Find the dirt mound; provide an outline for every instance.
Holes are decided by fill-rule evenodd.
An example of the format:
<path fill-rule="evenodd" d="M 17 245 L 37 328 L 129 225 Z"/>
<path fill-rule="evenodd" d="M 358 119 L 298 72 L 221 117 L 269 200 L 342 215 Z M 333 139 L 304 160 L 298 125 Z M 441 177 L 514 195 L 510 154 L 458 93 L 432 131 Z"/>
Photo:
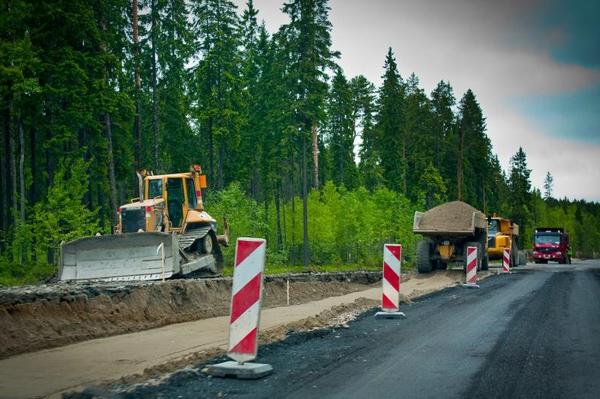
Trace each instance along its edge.
<path fill-rule="evenodd" d="M 175 323 L 219 316 L 228 315 L 231 292 L 231 278 L 226 278 L 196 280 L 172 280 L 164 282 L 129 283 L 61 284 L 11 288 L 0 290 L 0 358 L 20 353 L 69 344 L 89 339 L 144 330 Z M 365 289 L 365 285 L 379 281 L 382 273 L 372 272 L 310 274 L 266 277 L 264 287 L 264 308 L 286 305 L 289 280 L 289 304 L 299 304 Z"/>
<path fill-rule="evenodd" d="M 451 232 L 456 231 L 468 231 L 472 229 L 473 217 L 473 213 L 480 215 L 478 219 L 483 218 L 485 221 L 485 216 L 480 211 L 468 204 L 461 201 L 453 201 L 435 207 L 422 214 L 419 224 L 419 229 L 429 231 Z"/>

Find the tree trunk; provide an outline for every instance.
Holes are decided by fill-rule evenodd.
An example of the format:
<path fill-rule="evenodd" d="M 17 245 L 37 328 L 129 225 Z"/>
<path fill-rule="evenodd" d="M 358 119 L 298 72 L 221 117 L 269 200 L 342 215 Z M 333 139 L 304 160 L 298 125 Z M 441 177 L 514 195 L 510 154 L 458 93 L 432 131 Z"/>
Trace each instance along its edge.
<path fill-rule="evenodd" d="M 10 190 L 9 186 L 10 178 L 10 161 L 11 157 L 10 148 L 10 113 L 8 107 L 6 110 L 4 122 L 4 131 L 3 142 L 4 148 L 3 155 L 3 164 L 2 171 L 3 175 L 1 179 L 2 189 L 2 227 L 3 231 L 8 231 L 10 220 Z"/>
<path fill-rule="evenodd" d="M 112 226 L 117 225 L 117 215 L 116 211 L 118 206 L 117 201 L 116 181 L 115 176 L 114 156 L 113 151 L 112 129 L 111 122 L 111 118 L 109 113 L 105 113 L 105 123 L 106 135 L 108 146 L 108 150 L 109 181 L 110 189 L 111 216 Z"/>
<path fill-rule="evenodd" d="M 20 218 L 21 222 L 25 222 L 25 208 L 26 204 L 25 187 L 25 175 L 24 171 L 25 157 L 25 145 L 24 130 L 20 116 L 18 119 L 19 143 L 19 188 L 20 193 L 19 197 L 20 201 Z"/>
<path fill-rule="evenodd" d="M 38 185 L 41 185 L 41 181 L 36 180 L 37 164 L 37 151 L 36 132 L 33 127 L 30 131 L 30 159 L 31 173 L 33 178 L 33 182 L 31 185 L 29 193 L 29 199 L 30 203 L 34 204 L 38 199 Z"/>
<path fill-rule="evenodd" d="M 12 106 L 8 106 L 10 107 L 10 124 L 9 143 L 10 151 L 9 155 L 10 161 L 10 176 L 12 199 L 13 225 L 16 226 L 18 223 L 19 214 L 18 211 L 18 195 L 17 186 L 16 163 L 16 147 L 14 133 L 14 126 L 12 114 Z"/>
<path fill-rule="evenodd" d="M 457 163 L 457 199 L 461 201 L 463 200 L 462 188 L 463 184 L 462 182 L 463 178 L 463 161 L 464 153 L 463 155 L 464 145 L 464 132 L 462 126 L 459 129 L 459 147 Z"/>
<path fill-rule="evenodd" d="M 287 175 L 289 200 L 291 200 L 291 232 L 290 241 L 292 248 L 292 256 L 293 260 L 298 259 L 295 242 L 296 234 L 296 212 L 295 201 L 296 189 L 297 189 L 295 180 L 297 176 L 296 173 L 294 154 L 292 151 L 288 172 L 289 170 L 289 174 Z M 284 215 L 285 218 L 285 212 Z"/>
<path fill-rule="evenodd" d="M 225 148 L 224 137 L 222 134 L 219 137 L 218 160 L 218 189 L 220 190 L 224 188 L 224 160 L 225 156 L 224 152 Z"/>
<path fill-rule="evenodd" d="M 275 193 L 275 197 L 276 219 L 276 248 L 278 251 L 282 249 L 282 234 L 281 227 L 282 229 L 281 222 L 281 206 L 280 183 L 278 182 L 276 186 Z"/>
<path fill-rule="evenodd" d="M 408 169 L 407 165 L 406 146 L 406 138 L 404 133 L 402 144 L 402 188 L 404 195 L 408 195 L 407 190 L 407 175 Z"/>
<path fill-rule="evenodd" d="M 159 170 L 159 139 L 158 112 L 157 73 L 156 46 L 156 1 L 152 0 L 151 8 L 152 6 L 151 15 L 152 20 L 151 33 L 151 57 L 152 79 L 152 106 L 153 110 L 152 121 L 152 126 L 154 150 L 154 169 L 157 173 Z"/>
<path fill-rule="evenodd" d="M 215 185 L 216 176 L 214 162 L 214 138 L 212 130 L 212 118 L 209 118 L 208 123 L 208 146 L 210 171 L 210 178 L 209 183 L 213 188 L 216 184 Z"/>
<path fill-rule="evenodd" d="M 307 147 L 306 138 L 304 134 L 302 136 L 302 186 L 303 208 L 303 261 L 304 267 L 308 267 L 309 263 L 309 249 L 308 226 L 308 192 L 307 169 Z"/>
<path fill-rule="evenodd" d="M 483 205 L 483 213 L 487 215 L 487 209 L 486 194 L 485 185 L 482 185 L 482 189 Z"/>
<path fill-rule="evenodd" d="M 132 14 L 133 36 L 133 47 L 134 69 L 134 85 L 135 91 L 134 95 L 136 104 L 134 126 L 135 150 L 135 161 L 136 169 L 142 169 L 142 157 L 141 118 L 141 100 L 140 89 L 141 85 L 140 78 L 139 53 L 139 40 L 138 17 L 138 0 L 132 0 Z"/>
<path fill-rule="evenodd" d="M 319 156 L 318 141 L 318 137 L 317 124 L 313 121 L 311 128 L 312 145 L 313 161 L 313 179 L 314 179 L 313 183 L 313 187 L 318 190 L 319 186 Z"/>

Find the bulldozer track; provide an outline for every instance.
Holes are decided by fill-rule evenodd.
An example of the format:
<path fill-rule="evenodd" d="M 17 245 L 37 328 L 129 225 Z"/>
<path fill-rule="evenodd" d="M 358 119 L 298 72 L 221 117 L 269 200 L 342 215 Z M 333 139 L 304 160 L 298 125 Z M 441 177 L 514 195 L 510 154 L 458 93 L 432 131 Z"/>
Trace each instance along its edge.
<path fill-rule="evenodd" d="M 211 226 L 202 226 L 204 227 L 194 228 L 178 236 L 178 243 L 181 250 L 187 250 L 193 245 L 195 241 L 202 238 L 206 236 L 211 229 Z"/>

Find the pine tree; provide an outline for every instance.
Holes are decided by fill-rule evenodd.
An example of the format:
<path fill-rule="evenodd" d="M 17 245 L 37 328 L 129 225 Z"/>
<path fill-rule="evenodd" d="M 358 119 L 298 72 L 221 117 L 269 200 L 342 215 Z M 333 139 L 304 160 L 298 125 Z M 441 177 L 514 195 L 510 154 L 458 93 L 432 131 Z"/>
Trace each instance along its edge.
<path fill-rule="evenodd" d="M 457 186 L 456 179 L 456 137 L 454 137 L 456 122 L 456 117 L 453 111 L 456 102 L 451 85 L 448 82 L 440 81 L 430 96 L 433 115 L 433 134 L 435 138 L 434 145 L 434 166 L 439 170 L 449 189 L 449 194 L 451 198 L 457 198 L 456 187 Z"/>
<path fill-rule="evenodd" d="M 406 194 L 407 190 L 407 140 L 404 129 L 405 117 L 405 85 L 398 71 L 395 59 L 391 48 L 389 48 L 384 65 L 383 83 L 379 91 L 377 120 L 376 125 L 378 140 L 377 148 L 380 156 L 384 179 L 388 187 Z"/>
<path fill-rule="evenodd" d="M 303 205 L 303 241 L 304 265 L 307 266 L 309 262 L 308 223 L 308 189 L 307 140 L 311 137 L 313 160 L 313 186 L 318 187 L 319 183 L 318 146 L 318 125 L 323 116 L 325 98 L 327 93 L 327 70 L 334 66 L 333 59 L 338 57 L 338 53 L 330 51 L 331 39 L 330 33 L 332 26 L 328 18 L 329 8 L 327 0 L 293 0 L 284 4 L 282 10 L 290 17 L 290 22 L 279 29 L 282 35 L 286 36 L 286 42 L 290 57 L 289 73 L 288 77 L 295 101 L 294 108 L 301 150 Z"/>
<path fill-rule="evenodd" d="M 426 210 L 447 201 L 447 189 L 445 183 L 440 174 L 431 161 L 430 161 L 420 177 L 417 188 L 419 195 L 424 197 Z"/>
<path fill-rule="evenodd" d="M 522 228 L 526 227 L 530 217 L 531 186 L 530 177 L 531 171 L 527 166 L 526 154 L 520 146 L 517 152 L 511 159 L 510 162 L 509 184 L 510 190 L 511 216 Z"/>
<path fill-rule="evenodd" d="M 333 79 L 327 107 L 329 123 L 327 127 L 328 135 L 327 145 L 331 155 L 332 163 L 332 174 L 333 180 L 336 185 L 343 185 L 349 188 L 354 187 L 356 182 L 354 156 L 355 122 L 353 112 L 353 101 L 351 88 L 343 73 L 340 68 L 336 73 Z"/>
<path fill-rule="evenodd" d="M 199 133 L 202 138 L 202 148 L 206 148 L 202 155 L 204 165 L 208 163 L 209 184 L 218 189 L 224 188 L 225 184 L 236 177 L 238 169 L 240 130 L 243 122 L 242 88 L 239 67 L 240 63 L 238 26 L 239 22 L 235 5 L 229 0 L 202 0 L 191 4 L 191 9 L 194 19 L 194 31 L 196 51 L 203 57 L 193 69 L 195 98 L 195 117 L 198 121 Z"/>
<path fill-rule="evenodd" d="M 406 166 L 408 172 L 406 178 L 407 192 L 414 201 L 418 198 L 419 186 L 419 179 L 424 173 L 432 159 L 435 159 L 435 145 L 437 140 L 433 132 L 433 127 L 434 117 L 431 103 L 423 91 L 419 86 L 419 80 L 413 72 L 407 81 L 406 86 L 405 113 L 405 122 L 403 128 L 403 134 L 406 139 Z"/>
<path fill-rule="evenodd" d="M 360 159 L 358 171 L 361 184 L 370 190 L 384 184 L 383 177 L 383 172 L 380 163 L 380 157 L 377 148 L 377 131 L 374 127 L 375 109 L 375 86 L 370 82 L 362 74 L 350 80 L 350 87 L 352 92 L 353 104 L 353 123 L 354 135 L 360 137 L 359 158 Z"/>
<path fill-rule="evenodd" d="M 551 175 L 549 171 L 548 171 L 545 177 L 544 184 L 544 199 L 546 200 L 552 198 L 553 192 L 553 184 L 554 180 L 552 175 Z"/>
<path fill-rule="evenodd" d="M 457 164 L 456 168 L 457 184 L 457 198 L 468 202 L 478 208 L 484 208 L 485 198 L 489 193 L 490 189 L 488 179 L 490 175 L 491 156 L 491 143 L 485 132 L 486 125 L 481 108 L 473 92 L 469 88 L 462 98 L 459 107 L 459 118 L 457 128 Z"/>
<path fill-rule="evenodd" d="M 241 156 L 240 161 L 240 176 L 245 187 L 254 199 L 258 200 L 266 198 L 266 189 L 260 176 L 264 173 L 262 163 L 265 133 L 263 127 L 266 116 L 265 98 L 261 98 L 261 87 L 264 77 L 263 64 L 268 45 L 268 36 L 264 27 L 259 27 L 257 19 L 258 11 L 254 7 L 253 1 L 249 0 L 240 20 L 241 60 L 241 77 L 244 89 L 244 123 L 241 130 L 240 152 Z"/>

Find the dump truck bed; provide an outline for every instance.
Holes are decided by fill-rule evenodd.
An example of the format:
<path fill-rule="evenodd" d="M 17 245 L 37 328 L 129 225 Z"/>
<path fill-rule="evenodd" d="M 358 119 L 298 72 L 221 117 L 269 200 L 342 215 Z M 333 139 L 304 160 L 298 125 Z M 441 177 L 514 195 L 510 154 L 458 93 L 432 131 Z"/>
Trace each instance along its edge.
<path fill-rule="evenodd" d="M 444 235 L 451 236 L 470 235 L 474 234 L 476 229 L 487 229 L 487 220 L 484 214 L 475 208 L 461 201 L 452 201 L 433 208 L 425 212 L 415 212 L 413 227 L 414 233 L 425 235 Z"/>

